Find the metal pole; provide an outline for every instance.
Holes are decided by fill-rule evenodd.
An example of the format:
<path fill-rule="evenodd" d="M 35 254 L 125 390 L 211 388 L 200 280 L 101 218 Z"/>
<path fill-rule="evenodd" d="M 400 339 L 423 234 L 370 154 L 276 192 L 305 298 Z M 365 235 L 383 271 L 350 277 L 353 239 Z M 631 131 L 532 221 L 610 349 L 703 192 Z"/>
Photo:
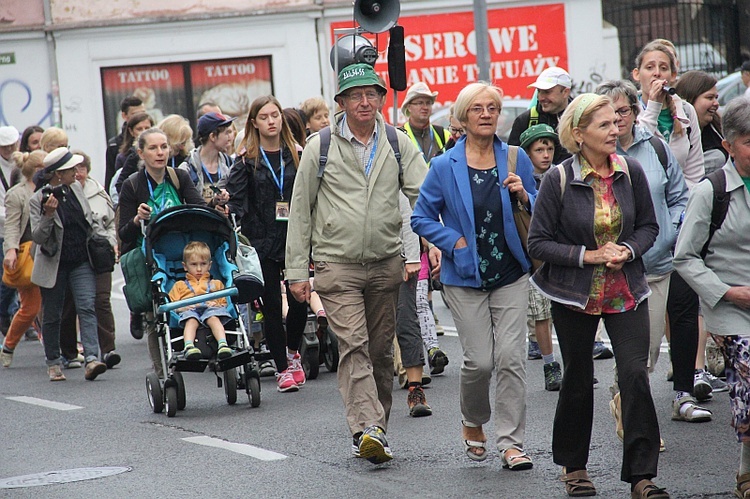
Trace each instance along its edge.
<path fill-rule="evenodd" d="M 476 50 L 476 58 L 478 69 L 478 79 L 484 81 L 490 81 L 490 60 L 488 32 L 487 13 L 487 4 L 486 0 L 474 0 L 473 5 L 473 10 L 475 30 Z"/>

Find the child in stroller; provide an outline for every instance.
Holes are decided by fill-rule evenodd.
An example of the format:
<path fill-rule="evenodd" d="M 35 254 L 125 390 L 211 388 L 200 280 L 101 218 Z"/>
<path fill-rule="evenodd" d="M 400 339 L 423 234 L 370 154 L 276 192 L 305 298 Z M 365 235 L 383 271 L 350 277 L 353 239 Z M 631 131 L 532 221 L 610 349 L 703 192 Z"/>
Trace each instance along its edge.
<path fill-rule="evenodd" d="M 223 322 L 228 321 L 231 317 L 227 309 L 227 302 L 225 297 L 199 304 L 187 306 L 177 310 L 180 317 L 179 324 L 183 329 L 184 351 L 184 357 L 189 360 L 195 360 L 200 359 L 202 355 L 201 350 L 194 345 L 198 327 L 202 324 L 209 327 L 213 336 L 218 343 L 217 358 L 224 359 L 231 357 L 232 351 L 227 344 Z M 198 241 L 192 241 L 185 246 L 183 253 L 183 267 L 186 272 L 185 280 L 177 281 L 169 292 L 170 301 L 176 301 L 223 289 L 225 285 L 219 280 L 212 280 L 209 272 L 211 265 L 211 251 L 206 243 Z"/>

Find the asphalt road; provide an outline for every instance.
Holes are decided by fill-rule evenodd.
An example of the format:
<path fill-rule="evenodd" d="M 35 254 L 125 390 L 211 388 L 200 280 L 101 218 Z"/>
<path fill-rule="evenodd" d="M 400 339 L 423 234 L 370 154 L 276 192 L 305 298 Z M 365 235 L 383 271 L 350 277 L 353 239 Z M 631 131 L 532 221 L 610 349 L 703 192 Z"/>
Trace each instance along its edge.
<path fill-rule="evenodd" d="M 521 472 L 503 470 L 495 449 L 484 463 L 473 463 L 464 456 L 461 444 L 458 387 L 460 348 L 449 314 L 438 298 L 435 309 L 448 332 L 440 340 L 451 361 L 443 376 L 436 377 L 425 392 L 435 415 L 418 419 L 408 417 L 405 390 L 395 389 L 388 438 L 396 459 L 379 467 L 350 456 L 351 439 L 346 428 L 335 376 L 322 366 L 319 379 L 309 381 L 298 393 L 277 393 L 273 378 L 262 378 L 262 404 L 253 409 L 242 391 L 235 406 L 228 406 L 213 374 L 186 374 L 187 407 L 174 418 L 152 413 L 146 399 L 145 378 L 149 364 L 145 340 L 135 341 L 128 332 L 128 312 L 120 294 L 116 292 L 113 300 L 118 330 L 117 351 L 124 357 L 121 365 L 92 382 L 83 380 L 83 370 L 66 370 L 67 382 L 49 383 L 40 343 L 21 342 L 11 368 L 0 370 L 0 488 L 13 477 L 46 472 L 50 481 L 67 476 L 49 472 L 82 468 L 123 467 L 126 472 L 103 478 L 25 488 L 0 489 L 0 497 L 26 498 L 101 497 L 280 497 L 287 498 L 408 497 L 442 498 L 475 497 L 516 498 L 567 497 L 551 455 L 551 426 L 558 394 L 544 391 L 541 361 L 528 361 L 527 450 L 534 460 L 534 470 Z M 674 498 L 730 497 L 740 450 L 730 426 L 728 395 L 718 393 L 707 406 L 715 413 L 713 422 L 698 424 L 671 421 L 671 383 L 666 383 L 666 353 L 652 376 L 652 387 L 667 451 L 661 455 L 657 483 L 668 488 Z M 629 497 L 629 486 L 619 481 L 621 449 L 608 408 L 613 360 L 596 360 L 596 373 L 601 383 L 596 390 L 596 409 L 589 470 L 601 498 Z M 115 280 L 115 290 L 120 290 L 122 280 Z M 49 407 L 52 402 L 73 406 Z"/>

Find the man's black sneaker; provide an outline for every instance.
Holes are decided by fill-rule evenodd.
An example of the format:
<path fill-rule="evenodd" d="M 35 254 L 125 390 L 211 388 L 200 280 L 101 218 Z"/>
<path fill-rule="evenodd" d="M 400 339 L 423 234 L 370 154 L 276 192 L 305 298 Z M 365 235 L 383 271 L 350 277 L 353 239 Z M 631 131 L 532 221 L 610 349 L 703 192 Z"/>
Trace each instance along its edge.
<path fill-rule="evenodd" d="M 131 334 L 135 339 L 139 340 L 143 338 L 144 334 L 143 314 L 130 313 L 130 330 Z"/>
<path fill-rule="evenodd" d="M 545 390 L 550 391 L 559 391 L 561 386 L 562 377 L 560 364 L 556 361 L 543 365 L 544 372 L 545 386 Z"/>
<path fill-rule="evenodd" d="M 449 365 L 449 360 L 446 354 L 438 347 L 434 347 L 428 350 L 428 362 L 431 369 L 430 372 L 431 375 L 437 375 L 443 373 L 445 366 Z"/>
<path fill-rule="evenodd" d="M 393 456 L 387 442 L 384 431 L 379 427 L 374 425 L 366 427 L 360 438 L 358 446 L 360 457 L 364 458 L 374 464 L 379 464 L 391 460 Z"/>

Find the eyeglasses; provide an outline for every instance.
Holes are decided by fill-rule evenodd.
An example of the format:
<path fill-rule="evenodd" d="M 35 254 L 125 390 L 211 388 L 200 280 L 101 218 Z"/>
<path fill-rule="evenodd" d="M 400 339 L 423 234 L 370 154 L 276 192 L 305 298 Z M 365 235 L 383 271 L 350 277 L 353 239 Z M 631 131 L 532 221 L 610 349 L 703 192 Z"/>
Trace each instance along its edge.
<path fill-rule="evenodd" d="M 626 106 L 628 107 L 623 107 L 614 111 L 614 112 L 622 118 L 624 118 L 632 114 L 633 111 L 632 106 Z"/>
<path fill-rule="evenodd" d="M 452 134 L 464 135 L 465 134 L 465 130 L 462 128 L 458 128 L 451 126 L 449 126 L 449 132 Z"/>
<path fill-rule="evenodd" d="M 352 93 L 346 94 L 346 98 L 351 101 L 356 103 L 361 102 L 366 98 L 369 101 L 376 101 L 380 99 L 380 94 L 375 91 L 369 91 L 363 93 L 357 92 L 359 93 Z"/>
<path fill-rule="evenodd" d="M 485 106 L 477 105 L 468 109 L 468 113 L 475 115 L 482 115 L 485 110 L 488 114 L 493 115 L 499 114 L 500 108 L 494 105 Z"/>
<path fill-rule="evenodd" d="M 421 101 L 413 101 L 408 105 L 411 105 L 419 107 L 432 107 L 432 103 L 428 101 L 423 101 L 419 100 Z"/>

